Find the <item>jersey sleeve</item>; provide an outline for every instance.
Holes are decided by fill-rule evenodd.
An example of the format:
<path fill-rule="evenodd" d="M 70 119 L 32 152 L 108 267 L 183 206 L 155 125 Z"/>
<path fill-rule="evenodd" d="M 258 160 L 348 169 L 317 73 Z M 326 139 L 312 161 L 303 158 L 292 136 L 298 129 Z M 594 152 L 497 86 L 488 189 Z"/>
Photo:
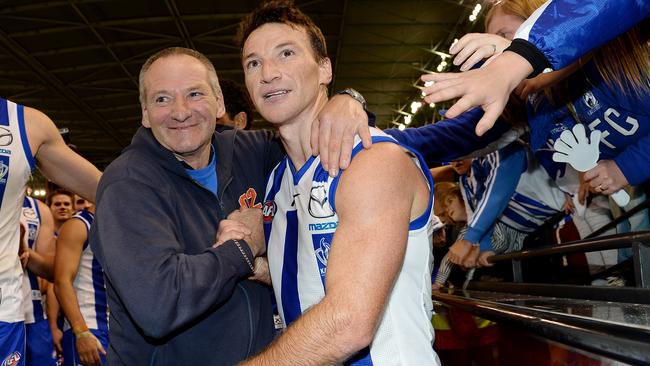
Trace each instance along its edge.
<path fill-rule="evenodd" d="M 476 136 L 475 128 L 483 113 L 482 108 L 475 108 L 455 118 L 451 118 L 417 128 L 408 128 L 403 131 L 396 129 L 389 129 L 383 130 L 399 142 L 416 150 L 421 154 L 428 165 L 484 155 L 508 144 L 518 138 L 523 132 L 523 128 L 517 130 L 503 120 L 498 120 L 494 127 L 482 136 Z"/>
<path fill-rule="evenodd" d="M 626 178 L 629 184 L 634 185 L 639 185 L 650 179 L 650 135 L 646 135 L 634 144 L 627 147 L 627 148 L 614 158 L 614 160 L 621 171 Z"/>
<path fill-rule="evenodd" d="M 541 52 L 517 53 L 525 57 L 533 66 L 539 65 L 541 61 L 532 59 L 538 56 L 545 57 L 546 62 L 553 70 L 558 70 L 569 65 L 588 52 L 604 44 L 627 31 L 643 20 L 650 16 L 650 1 L 644 0 L 549 0 L 526 20 L 517 31 L 513 45 L 524 48 L 528 45 Z"/>
<path fill-rule="evenodd" d="M 505 148 L 489 155 L 484 160 L 486 169 L 490 171 L 485 182 L 485 192 L 482 198 L 477 202 L 476 207 L 468 222 L 468 229 L 464 238 L 472 243 L 480 243 L 481 251 L 491 250 L 490 244 L 490 240 L 482 240 L 493 226 L 497 219 L 501 216 L 514 192 L 516 188 L 522 173 L 526 168 L 526 154 L 524 149 L 517 144 L 512 144 Z"/>

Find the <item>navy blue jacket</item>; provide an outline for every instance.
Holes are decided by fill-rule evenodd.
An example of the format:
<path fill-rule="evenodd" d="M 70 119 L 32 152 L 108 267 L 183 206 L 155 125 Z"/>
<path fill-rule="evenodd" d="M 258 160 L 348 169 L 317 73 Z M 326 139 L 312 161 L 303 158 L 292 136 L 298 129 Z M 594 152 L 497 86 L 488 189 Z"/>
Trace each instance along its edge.
<path fill-rule="evenodd" d="M 259 351 L 272 340 L 273 332 L 271 294 L 269 288 L 247 280 L 251 270 L 236 245 L 230 242 L 212 249 L 220 219 L 242 205 L 255 206 L 263 198 L 266 177 L 284 154 L 276 135 L 267 131 L 227 131 L 215 134 L 212 142 L 217 155 L 218 197 L 191 179 L 174 155 L 158 143 L 149 129 L 140 128 L 129 147 L 107 168 L 98 187 L 96 221 L 91 233 L 91 245 L 105 272 L 110 313 L 108 365 L 231 365 Z M 253 258 L 250 249 L 244 245 L 248 257 Z"/>

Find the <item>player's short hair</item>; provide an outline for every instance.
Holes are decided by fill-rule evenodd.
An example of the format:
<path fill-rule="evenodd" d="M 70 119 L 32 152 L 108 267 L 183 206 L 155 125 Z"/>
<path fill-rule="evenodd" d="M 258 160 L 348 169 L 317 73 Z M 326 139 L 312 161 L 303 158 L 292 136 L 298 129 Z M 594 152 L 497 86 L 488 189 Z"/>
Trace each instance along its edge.
<path fill-rule="evenodd" d="M 237 35 L 237 39 L 239 46 L 242 51 L 245 42 L 252 32 L 263 25 L 269 23 L 280 23 L 289 25 L 293 27 L 300 27 L 304 28 L 310 41 L 315 58 L 319 62 L 328 57 L 325 39 L 319 27 L 290 0 L 272 0 L 264 2 L 257 8 L 247 15 L 240 23 Z"/>
<path fill-rule="evenodd" d="M 52 191 L 47 195 L 46 199 L 46 203 L 49 207 L 52 203 L 52 200 L 54 196 L 60 195 L 64 195 L 69 197 L 72 204 L 74 205 L 75 200 L 74 193 L 65 189 L 59 188 Z"/>

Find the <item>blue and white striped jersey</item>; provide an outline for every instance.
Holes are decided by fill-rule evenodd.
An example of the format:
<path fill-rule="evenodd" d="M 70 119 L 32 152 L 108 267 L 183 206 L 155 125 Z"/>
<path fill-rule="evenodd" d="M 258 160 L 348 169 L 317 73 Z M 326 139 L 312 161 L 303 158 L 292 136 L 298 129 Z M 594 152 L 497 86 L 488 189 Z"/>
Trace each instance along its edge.
<path fill-rule="evenodd" d="M 335 205 L 335 196 L 340 175 L 332 179 L 321 166 L 319 157 L 311 157 L 300 170 L 296 171 L 289 158 L 285 157 L 272 173 L 267 184 L 265 204 L 263 208 L 268 250 L 269 265 L 279 312 L 285 324 L 290 325 L 305 311 L 322 300 L 325 295 L 325 285 L 329 252 L 339 222 Z M 373 341 L 370 346 L 351 359 L 347 364 L 362 365 L 436 365 L 437 358 L 432 348 L 433 330 L 431 323 L 432 309 L 430 280 L 432 267 L 431 235 L 434 229 L 432 208 L 433 198 L 431 194 L 427 211 L 419 218 L 411 222 L 404 264 L 397 278 Z M 413 162 L 421 168 L 431 189 L 433 181 L 427 168 L 417 153 L 413 153 Z M 372 128 L 373 142 L 397 142 L 379 130 Z M 353 158 L 363 147 L 357 138 Z M 391 223 L 376 223 L 383 226 Z"/>
<path fill-rule="evenodd" d="M 87 239 L 83 246 L 83 251 L 80 260 L 78 271 L 73 283 L 79 306 L 80 311 L 88 328 L 108 331 L 108 310 L 104 277 L 102 268 L 92 251 Z M 76 213 L 71 219 L 76 219 L 80 220 L 85 224 L 88 234 L 92 225 L 95 216 L 90 212 L 85 209 Z M 66 319 L 64 326 L 64 330 L 70 329 L 70 325 Z"/>
<path fill-rule="evenodd" d="M 549 175 L 539 165 L 528 148 L 516 142 L 500 150 L 474 160 L 469 175 L 461 177 L 461 192 L 465 201 L 468 220 L 468 229 L 464 238 L 473 243 L 481 243 L 481 250 L 490 250 L 489 246 L 491 233 L 490 229 L 497 220 L 521 232 L 532 232 L 561 209 L 564 202 L 564 194 L 555 184 Z"/>
<path fill-rule="evenodd" d="M 46 316 L 43 299 L 37 275 L 26 268 L 24 271 L 23 283 L 25 323 L 30 324 L 47 318 Z M 39 208 L 35 198 L 25 196 L 20 221 L 26 231 L 24 239 L 24 244 L 31 249 L 36 250 L 35 244 L 40 231 L 41 219 Z"/>
<path fill-rule="evenodd" d="M 34 167 L 34 160 L 27 139 L 24 116 L 24 107 L 0 98 L 0 264 L 0 295 L 0 322 L 16 322 L 24 320 L 23 303 L 23 273 L 18 256 L 18 250 L 20 243 L 20 216 L 27 182 Z"/>

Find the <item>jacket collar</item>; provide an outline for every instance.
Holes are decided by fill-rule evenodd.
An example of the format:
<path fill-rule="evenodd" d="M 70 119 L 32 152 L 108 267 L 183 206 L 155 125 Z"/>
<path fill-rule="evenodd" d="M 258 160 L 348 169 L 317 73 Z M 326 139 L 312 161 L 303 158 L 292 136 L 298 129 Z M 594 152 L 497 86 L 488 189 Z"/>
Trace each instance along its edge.
<path fill-rule="evenodd" d="M 162 168 L 180 176 L 189 177 L 185 171 L 185 169 L 171 151 L 161 145 L 155 138 L 150 129 L 141 126 L 133 137 L 131 145 L 125 149 L 125 152 L 131 150 L 141 151 L 154 158 Z M 212 140 L 212 144 L 217 156 L 217 173 L 219 181 L 220 196 L 227 183 L 232 177 L 232 160 L 236 130 L 232 130 L 214 134 Z"/>

